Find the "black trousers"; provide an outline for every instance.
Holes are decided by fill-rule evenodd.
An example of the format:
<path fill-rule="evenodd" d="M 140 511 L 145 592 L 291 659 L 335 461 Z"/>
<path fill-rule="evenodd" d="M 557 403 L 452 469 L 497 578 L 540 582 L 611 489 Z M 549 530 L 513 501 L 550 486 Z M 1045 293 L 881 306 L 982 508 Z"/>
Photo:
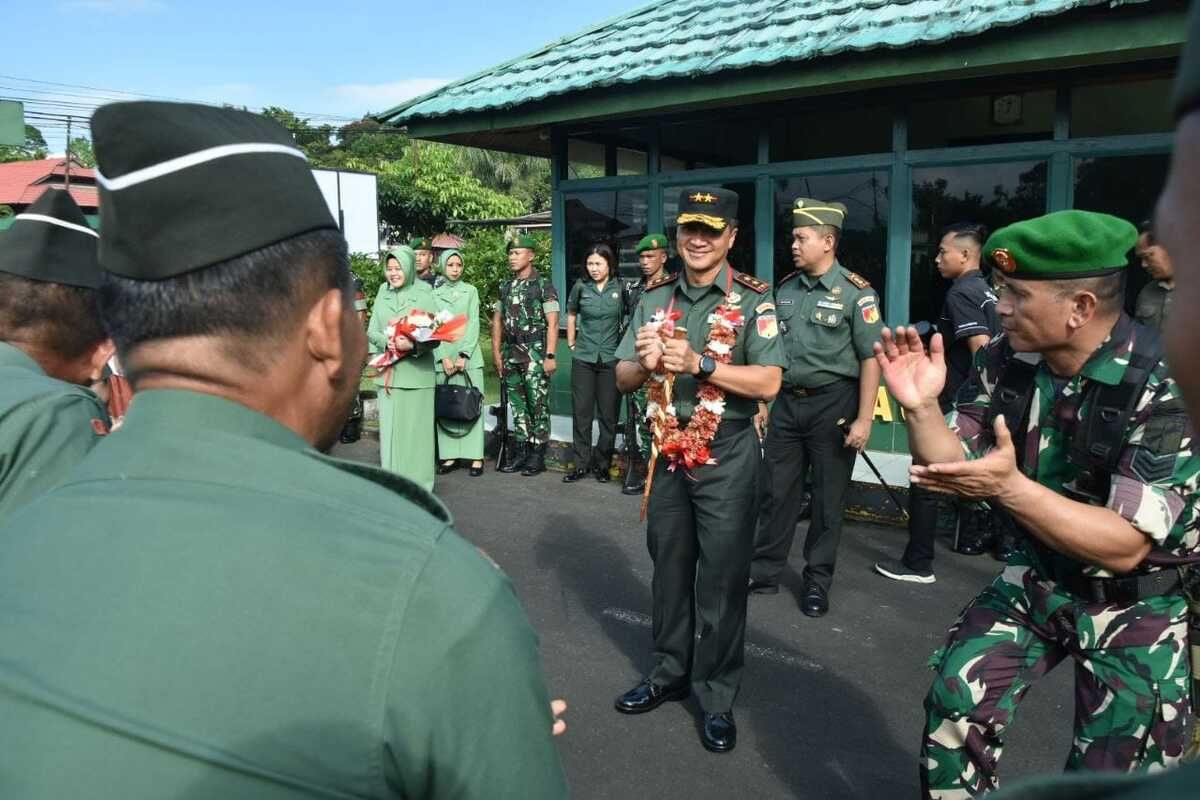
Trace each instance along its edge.
<path fill-rule="evenodd" d="M 856 418 L 859 393 L 857 381 L 841 380 L 801 397 L 785 388 L 777 397 L 772 408 L 765 440 L 758 523 L 751 574 L 755 580 L 775 583 L 786 564 L 794 536 L 803 494 L 805 473 L 812 467 L 812 513 L 804 548 L 805 565 L 804 582 L 815 582 L 828 591 L 831 585 L 841 533 L 845 494 L 849 484 L 856 455 L 856 450 L 844 446 L 844 434 L 838 420 L 849 422 Z"/>
<path fill-rule="evenodd" d="M 934 550 L 939 520 L 939 502 L 951 502 L 957 511 L 958 505 L 955 499 L 935 493 L 915 485 L 911 485 L 909 491 L 909 539 L 901 561 L 910 569 L 921 571 L 931 571 L 934 558 Z"/>
<path fill-rule="evenodd" d="M 586 363 L 573 359 L 572 366 L 573 441 L 576 468 L 585 470 L 594 466 L 608 469 L 614 449 L 616 428 L 619 411 L 620 395 L 616 389 L 615 364 Z M 593 453 L 592 440 L 593 419 L 599 418 L 599 437 Z"/>
<path fill-rule="evenodd" d="M 761 459 L 758 438 L 748 420 L 724 422 L 710 448 L 717 465 L 702 466 L 689 473 L 682 468 L 668 472 L 665 459 L 657 462 L 648 509 L 647 544 L 654 566 L 652 582 L 654 644 L 656 664 L 649 678 L 662 685 L 674 685 L 689 680 L 703 710 L 717 714 L 730 710 L 739 690 L 743 666 L 748 579 L 754 532 L 755 481 Z"/>

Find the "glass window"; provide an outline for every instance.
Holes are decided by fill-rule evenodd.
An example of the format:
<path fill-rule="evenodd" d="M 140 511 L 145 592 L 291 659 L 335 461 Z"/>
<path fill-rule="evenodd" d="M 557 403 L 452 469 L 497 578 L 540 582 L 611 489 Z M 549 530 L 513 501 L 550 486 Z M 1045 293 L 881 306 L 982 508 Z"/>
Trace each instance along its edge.
<path fill-rule="evenodd" d="M 728 257 L 730 264 L 736 269 L 751 275 L 755 275 L 755 186 L 753 182 L 714 184 L 736 191 L 738 195 L 738 230 L 734 245 Z M 683 187 L 663 187 L 663 216 L 665 232 L 670 241 L 667 269 L 677 271 L 683 267 L 676 251 L 676 221 L 679 211 L 679 198 Z"/>
<path fill-rule="evenodd" d="M 678 171 L 723 166 L 749 165 L 757 162 L 757 140 L 759 125 L 741 121 L 728 121 L 718 118 L 706 118 L 661 125 L 661 137 L 662 171 Z"/>
<path fill-rule="evenodd" d="M 622 147 L 618 147 L 616 151 L 617 175 L 643 175 L 647 173 L 647 152 Z"/>
<path fill-rule="evenodd" d="M 812 107 L 804 110 L 792 110 L 773 118 L 770 124 L 770 160 L 774 162 L 836 157 L 888 152 L 892 149 L 892 116 L 890 110 L 875 108 L 821 108 L 818 100 L 809 101 Z M 814 116 L 818 118 L 819 124 L 813 125 Z"/>
<path fill-rule="evenodd" d="M 848 209 L 838 249 L 838 259 L 841 264 L 865 277 L 883 300 L 886 269 L 889 205 L 889 177 L 885 170 L 831 175 L 794 177 L 777 180 L 775 189 L 776 231 L 774 262 L 776 281 L 794 271 L 791 255 L 792 232 L 794 220 L 792 209 L 794 199 L 798 196 L 843 203 Z"/>
<path fill-rule="evenodd" d="M 937 321 L 948 284 L 937 273 L 934 261 L 943 229 L 952 223 L 971 222 L 985 225 L 990 232 L 1016 221 L 1041 215 L 1046 212 L 1046 189 L 1047 163 L 1043 161 L 1021 162 L 913 169 L 912 175 L 913 215 L 909 319 L 913 321 Z"/>
<path fill-rule="evenodd" d="M 567 158 L 568 162 L 567 179 L 581 179 L 601 177 L 605 176 L 605 145 L 602 143 L 573 138 L 569 138 L 567 145 Z"/>
<path fill-rule="evenodd" d="M 643 189 L 614 191 L 584 192 L 563 195 L 566 236 L 566 286 L 561 288 L 566 292 L 583 275 L 587 249 L 594 244 L 601 243 L 608 244 L 617 255 L 621 274 L 630 277 L 639 275 L 637 255 L 633 250 L 637 243 L 647 232 L 647 191 Z"/>
<path fill-rule="evenodd" d="M 1070 136 L 1074 138 L 1160 132 L 1167 132 L 1173 129 L 1169 98 L 1172 81 L 1166 78 L 1155 80 L 1128 81 L 1117 83 L 1080 86 L 1071 90 Z"/>
<path fill-rule="evenodd" d="M 1169 161 L 1168 154 L 1077 159 L 1074 164 L 1074 208 L 1111 214 L 1128 220 L 1136 225 L 1152 217 L 1155 205 L 1165 182 Z M 1136 267 L 1128 272 L 1126 297 L 1128 310 L 1132 311 L 1137 294 L 1148 280 L 1135 254 L 1130 252 L 1130 265 Z"/>
<path fill-rule="evenodd" d="M 908 143 L 909 149 L 922 149 L 980 145 L 1053 138 L 1056 99 L 1054 89 L 930 100 L 913 103 L 909 110 Z"/>

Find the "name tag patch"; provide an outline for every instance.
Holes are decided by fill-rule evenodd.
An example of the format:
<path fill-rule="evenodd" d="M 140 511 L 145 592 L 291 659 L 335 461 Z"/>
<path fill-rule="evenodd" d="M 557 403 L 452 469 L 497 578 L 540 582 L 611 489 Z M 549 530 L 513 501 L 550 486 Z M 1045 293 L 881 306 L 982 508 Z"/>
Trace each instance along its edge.
<path fill-rule="evenodd" d="M 817 303 L 817 307 L 836 311 L 840 311 L 844 309 L 844 304 L 839 302 L 834 302 L 826 300 L 819 300 Z"/>

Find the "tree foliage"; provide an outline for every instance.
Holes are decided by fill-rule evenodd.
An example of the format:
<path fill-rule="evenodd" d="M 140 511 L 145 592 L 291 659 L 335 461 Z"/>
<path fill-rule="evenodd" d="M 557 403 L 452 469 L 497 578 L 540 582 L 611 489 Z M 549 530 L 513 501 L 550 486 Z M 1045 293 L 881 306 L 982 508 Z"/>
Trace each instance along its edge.
<path fill-rule="evenodd" d="M 48 151 L 47 144 L 40 130 L 31 125 L 25 124 L 25 143 L 20 146 L 0 146 L 0 163 L 6 163 L 16 161 L 46 159 Z"/>
<path fill-rule="evenodd" d="M 73 137 L 68 146 L 68 151 L 69 155 L 74 157 L 83 167 L 92 168 L 96 167 L 96 160 L 92 144 L 86 137 Z"/>

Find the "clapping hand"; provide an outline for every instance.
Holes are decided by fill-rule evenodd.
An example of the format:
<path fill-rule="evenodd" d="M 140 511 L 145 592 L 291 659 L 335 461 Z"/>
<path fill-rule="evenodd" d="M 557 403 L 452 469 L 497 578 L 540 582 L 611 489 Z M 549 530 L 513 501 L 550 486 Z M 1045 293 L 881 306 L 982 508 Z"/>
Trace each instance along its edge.
<path fill-rule="evenodd" d="M 946 367 L 943 340 L 940 334 L 933 335 L 928 355 L 915 328 L 898 327 L 894 334 L 886 327 L 882 330 L 881 341 L 874 345 L 875 358 L 880 367 L 889 392 L 906 411 L 910 412 L 936 404 L 946 380 Z"/>

